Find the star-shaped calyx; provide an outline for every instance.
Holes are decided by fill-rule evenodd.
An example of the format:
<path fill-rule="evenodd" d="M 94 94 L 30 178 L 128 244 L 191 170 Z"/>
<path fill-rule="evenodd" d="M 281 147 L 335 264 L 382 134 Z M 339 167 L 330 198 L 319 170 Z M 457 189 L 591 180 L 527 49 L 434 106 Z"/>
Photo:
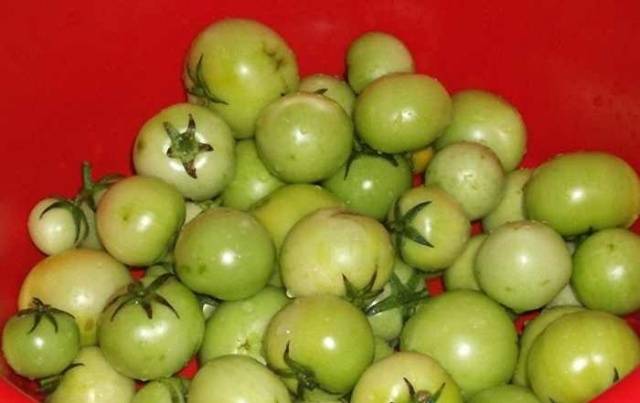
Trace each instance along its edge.
<path fill-rule="evenodd" d="M 435 246 L 425 238 L 412 224 L 412 222 L 417 215 L 425 208 L 431 204 L 431 201 L 426 201 L 419 203 L 411 208 L 402 216 L 398 200 L 394 207 L 394 218 L 395 220 L 389 223 L 389 230 L 395 235 L 396 249 L 400 252 L 404 239 L 407 238 L 421 245 L 433 248 Z"/>
<path fill-rule="evenodd" d="M 291 358 L 290 353 L 290 341 L 286 345 L 283 355 L 284 361 L 288 367 L 287 369 L 280 369 L 274 368 L 274 372 L 278 375 L 284 378 L 295 379 L 298 381 L 296 395 L 299 398 L 303 399 L 305 391 L 309 390 L 313 390 L 317 388 L 321 389 L 315 378 L 315 375 L 313 370 Z"/>
<path fill-rule="evenodd" d="M 17 313 L 17 317 L 23 317 L 29 315 L 34 315 L 34 322 L 27 334 L 33 333 L 38 327 L 42 321 L 44 319 L 50 322 L 54 328 L 56 334 L 58 331 L 58 324 L 54 314 L 62 314 L 67 315 L 73 318 L 73 315 L 61 310 L 52 307 L 44 303 L 38 298 L 33 298 L 32 303 L 32 308 L 22 310 Z"/>
<path fill-rule="evenodd" d="M 381 158 L 389 163 L 395 167 L 399 166 L 395 155 L 379 151 L 372 148 L 370 146 L 354 137 L 354 143 L 352 151 L 345 165 L 344 179 L 347 178 L 352 164 L 356 160 L 361 157 L 365 156 L 369 156 Z"/>
<path fill-rule="evenodd" d="M 153 319 L 153 312 L 152 303 L 157 303 L 163 305 L 174 313 L 177 318 L 181 317 L 170 303 L 161 295 L 157 293 L 158 289 L 174 276 L 169 272 L 158 277 L 146 287 L 139 281 L 129 284 L 126 291 L 113 299 L 107 306 L 105 310 L 116 304 L 117 306 L 111 316 L 110 320 L 113 321 L 119 312 L 125 307 L 129 305 L 136 305 L 141 307 L 144 311 L 148 319 Z"/>
<path fill-rule="evenodd" d="M 199 58 L 194 71 L 187 66 L 187 74 L 192 83 L 191 87 L 187 88 L 187 92 L 191 95 L 199 98 L 206 105 L 213 103 L 228 105 L 227 102 L 217 97 L 212 91 L 207 84 L 203 74 L 203 64 L 204 54 L 201 54 Z"/>
<path fill-rule="evenodd" d="M 412 315 L 415 308 L 420 302 L 428 298 L 428 291 L 423 287 L 419 287 L 420 283 L 424 281 L 424 277 L 414 273 L 405 284 L 401 281 L 395 273 L 392 273 L 389 284 L 391 288 L 391 292 L 386 298 L 379 300 L 373 300 L 369 305 L 365 307 L 364 311 L 367 316 L 371 316 L 389 310 L 401 307 L 403 319 L 406 319 Z"/>
<path fill-rule="evenodd" d="M 164 121 L 163 125 L 167 135 L 170 139 L 172 145 L 166 150 L 166 155 L 170 158 L 179 160 L 182 164 L 187 174 L 196 180 L 197 176 L 196 168 L 194 164 L 195 160 L 199 154 L 206 152 L 211 152 L 215 149 L 209 144 L 200 142 L 195 138 L 196 130 L 196 124 L 192 114 L 190 114 L 186 131 L 182 132 L 178 131 L 170 122 Z"/>

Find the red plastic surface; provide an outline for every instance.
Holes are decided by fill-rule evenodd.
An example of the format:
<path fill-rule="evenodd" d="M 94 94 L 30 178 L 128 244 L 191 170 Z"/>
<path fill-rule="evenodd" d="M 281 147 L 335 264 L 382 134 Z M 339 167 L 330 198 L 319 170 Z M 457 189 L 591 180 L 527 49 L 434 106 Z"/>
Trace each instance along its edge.
<path fill-rule="evenodd" d="M 637 48 L 640 41 L 640 2 L 633 0 L 602 1 L 594 0 L 461 1 L 453 0 L 322 1 L 162 0 L 80 0 L 54 1 L 27 0 L 0 2 L 0 173 L 3 185 L 0 195 L 0 260 L 3 275 L 0 284 L 0 326 L 16 308 L 16 295 L 24 275 L 41 257 L 31 245 L 24 226 L 29 209 L 39 198 L 53 193 L 70 195 L 78 188 L 80 161 L 90 159 L 98 175 L 113 171 L 130 172 L 129 152 L 139 126 L 160 108 L 184 100 L 180 77 L 183 57 L 192 38 L 211 21 L 228 16 L 254 18 L 272 26 L 286 38 L 297 53 L 302 74 L 316 72 L 343 73 L 344 54 L 350 40 L 366 30 L 388 30 L 405 41 L 416 57 L 418 70 L 439 78 L 450 91 L 473 87 L 497 91 L 515 104 L 523 115 L 530 132 L 526 165 L 532 166 L 558 152 L 580 149 L 600 149 L 614 152 L 640 169 L 640 53 Z M 640 374 L 638 370 L 597 402 L 640 402 Z M 0 402 L 29 402 L 6 382 L 0 382 Z"/>

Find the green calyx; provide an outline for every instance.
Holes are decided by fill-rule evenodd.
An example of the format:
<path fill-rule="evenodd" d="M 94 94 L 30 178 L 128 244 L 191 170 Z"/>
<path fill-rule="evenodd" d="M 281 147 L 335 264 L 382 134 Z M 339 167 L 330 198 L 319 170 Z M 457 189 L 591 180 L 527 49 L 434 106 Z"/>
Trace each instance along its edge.
<path fill-rule="evenodd" d="M 369 316 L 375 315 L 382 312 L 398 308 L 402 309 L 403 318 L 406 319 L 412 315 L 417 305 L 429 297 L 428 292 L 425 288 L 419 287 L 420 283 L 424 281 L 423 277 L 414 273 L 407 283 L 404 285 L 394 272 L 390 279 L 391 292 L 389 296 L 384 299 L 370 303 L 364 310 L 365 314 Z"/>
<path fill-rule="evenodd" d="M 437 403 L 440 397 L 445 386 L 445 383 L 442 384 L 436 392 L 432 394 L 428 391 L 424 391 L 422 390 L 416 391 L 413 385 L 407 378 L 403 378 L 404 381 L 409 391 L 410 399 L 410 403 Z"/>
<path fill-rule="evenodd" d="M 368 283 L 362 288 L 355 287 L 347 277 L 343 273 L 342 277 L 346 293 L 345 298 L 355 306 L 362 309 L 374 299 L 382 293 L 383 289 L 377 290 L 373 290 L 373 287 L 376 281 L 377 275 L 377 270 L 372 276 Z"/>
<path fill-rule="evenodd" d="M 183 132 L 178 131 L 170 122 L 163 122 L 164 128 L 171 142 L 171 146 L 167 150 L 166 155 L 170 158 L 180 160 L 187 174 L 196 180 L 197 174 L 194 163 L 197 156 L 202 153 L 214 151 L 213 147 L 209 144 L 200 142 L 195 138 L 196 130 L 196 125 L 192 114 L 189 114 L 187 130 Z"/>
<path fill-rule="evenodd" d="M 113 299 L 107 306 L 105 310 L 114 305 L 117 306 L 110 318 L 112 322 L 119 312 L 125 307 L 129 305 L 136 305 L 141 307 L 144 311 L 148 319 L 153 319 L 153 312 L 152 303 L 157 303 L 164 306 L 173 312 L 177 318 L 180 318 L 179 314 L 169 302 L 161 295 L 157 293 L 158 289 L 174 276 L 168 273 L 158 277 L 146 287 L 139 281 L 129 284 L 126 291 Z"/>
<path fill-rule="evenodd" d="M 228 105 L 228 103 L 215 95 L 208 86 L 203 74 L 203 62 L 204 54 L 201 54 L 198 60 L 196 67 L 194 71 L 187 67 L 187 74 L 192 83 L 191 87 L 187 88 L 187 92 L 191 95 L 200 98 L 204 103 L 206 105 L 213 103 Z"/>
<path fill-rule="evenodd" d="M 283 356 L 284 361 L 288 367 L 287 369 L 274 369 L 274 372 L 279 376 L 286 378 L 293 378 L 298 381 L 296 395 L 299 398 L 304 398 L 304 393 L 308 390 L 321 389 L 315 378 L 313 370 L 304 365 L 301 364 L 290 357 L 290 343 L 288 342 L 285 348 Z"/>
<path fill-rule="evenodd" d="M 434 247 L 416 228 L 412 226 L 412 222 L 417 215 L 425 208 L 431 204 L 431 201 L 422 202 L 414 206 L 403 215 L 401 215 L 399 201 L 396 201 L 394 209 L 394 213 L 395 221 L 389 223 L 389 228 L 395 236 L 396 245 L 396 249 L 400 251 L 405 238 L 424 246 L 430 247 Z"/>
<path fill-rule="evenodd" d="M 71 215 L 75 226 L 75 232 L 74 243 L 76 244 L 87 237 L 89 228 L 87 218 L 85 214 L 79 206 L 78 201 L 62 198 L 56 198 L 54 202 L 41 212 L 39 218 L 41 219 L 49 212 L 55 209 L 60 209 L 68 211 Z"/>
<path fill-rule="evenodd" d="M 398 166 L 398 162 L 395 155 L 375 150 L 365 143 L 358 140 L 359 139 L 354 139 L 354 146 L 352 152 L 349 157 L 345 165 L 344 179 L 346 180 L 348 176 L 351 166 L 355 160 L 364 156 L 371 156 L 381 158 L 391 164 L 392 166 L 396 167 Z"/>
<path fill-rule="evenodd" d="M 79 205 L 85 202 L 95 212 L 97 208 L 94 195 L 108 188 L 124 177 L 119 174 L 109 174 L 104 176 L 97 181 L 93 181 L 92 176 L 92 168 L 89 162 L 85 161 L 82 164 L 82 188 L 74 200 L 76 205 Z"/>
<path fill-rule="evenodd" d="M 34 322 L 27 334 L 33 333 L 38 327 L 42 321 L 44 319 L 50 322 L 54 328 L 56 334 L 58 331 L 58 324 L 54 314 L 62 314 L 67 315 L 74 319 L 73 315 L 61 310 L 54 308 L 49 305 L 45 304 L 38 298 L 33 298 L 32 303 L 33 307 L 19 311 L 16 317 L 21 317 L 29 315 L 34 315 Z"/>

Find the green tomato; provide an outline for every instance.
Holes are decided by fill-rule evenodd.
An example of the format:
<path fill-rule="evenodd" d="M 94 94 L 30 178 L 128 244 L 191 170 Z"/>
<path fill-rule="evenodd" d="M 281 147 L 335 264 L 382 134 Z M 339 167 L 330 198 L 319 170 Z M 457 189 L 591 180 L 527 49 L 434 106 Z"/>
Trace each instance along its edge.
<path fill-rule="evenodd" d="M 117 371 L 129 377 L 146 381 L 170 376 L 179 371 L 199 349 L 204 333 L 204 320 L 200 303 L 192 292 L 178 281 L 170 273 L 156 277 L 146 278 L 129 286 L 127 290 L 115 296 L 105 310 L 100 319 L 98 332 L 99 344 L 106 358 Z"/>
<path fill-rule="evenodd" d="M 369 84 L 378 78 L 391 73 L 402 72 L 411 73 L 415 71 L 413 59 L 411 54 L 402 41 L 395 37 L 389 34 L 381 32 L 368 32 L 359 37 L 351 43 L 347 52 L 346 62 L 347 64 L 347 76 L 350 85 L 356 93 L 360 93 Z"/>
<path fill-rule="evenodd" d="M 393 229 L 396 248 L 403 261 L 412 267 L 428 272 L 437 272 L 449 267 L 462 252 L 470 236 L 470 223 L 459 203 L 448 193 L 436 186 L 422 186 L 411 189 L 400 197 L 391 211 L 389 218 Z M 417 237 L 415 231 L 421 238 Z"/>
<path fill-rule="evenodd" d="M 210 360 L 224 355 L 233 354 L 247 355 L 264 364 L 266 361 L 263 355 L 263 336 L 272 317 L 290 301 L 281 289 L 267 286 L 255 295 L 244 300 L 224 302 L 218 306 L 206 323 L 204 338 L 199 354 L 199 362 L 204 363 Z"/>
<path fill-rule="evenodd" d="M 290 296 L 305 296 L 323 294 L 344 296 L 356 303 L 366 297 L 366 294 L 382 289 L 392 273 L 395 255 L 389 234 L 382 224 L 368 217 L 350 213 L 342 209 L 321 209 L 300 220 L 287 235 L 280 254 L 280 274 Z"/>
<path fill-rule="evenodd" d="M 270 172 L 259 158 L 254 140 L 244 140 L 236 143 L 235 154 L 236 162 L 235 175 L 232 180 L 222 193 L 222 205 L 241 210 L 246 210 L 263 198 L 284 185 L 284 183 Z"/>
<path fill-rule="evenodd" d="M 279 378 L 266 367 L 249 357 L 237 355 L 227 355 L 211 360 L 199 369 L 190 385 L 187 403 L 239 403 L 243 402 L 260 403 L 290 403 L 291 401 L 287 388 Z"/>
<path fill-rule="evenodd" d="M 450 291 L 460 289 L 467 289 L 480 291 L 480 287 L 477 282 L 474 271 L 474 267 L 478 251 L 486 239 L 488 234 L 480 234 L 471 237 L 464 250 L 453 263 L 445 272 L 443 277 L 446 290 Z"/>
<path fill-rule="evenodd" d="M 393 273 L 389 281 L 384 286 L 383 290 L 366 306 L 365 313 L 375 336 L 387 341 L 395 340 L 400 335 L 405 319 L 412 315 L 416 307 L 427 298 L 424 275 L 407 265 L 396 257 L 393 269 Z"/>
<path fill-rule="evenodd" d="M 521 386 L 513 385 L 502 385 L 484 390 L 473 396 L 469 403 L 540 403 L 536 396 L 528 389 Z"/>
<path fill-rule="evenodd" d="M 156 262 L 164 256 L 173 245 L 176 236 L 184 221 L 185 215 L 184 199 L 176 188 L 157 178 L 141 176 L 132 176 L 116 183 L 106 192 L 99 204 L 96 217 L 98 233 L 107 252 L 123 263 L 133 266 L 147 266 Z"/>
<path fill-rule="evenodd" d="M 56 207 L 60 202 L 65 203 L 61 199 L 51 198 L 45 198 L 38 202 L 32 209 L 29 215 L 28 222 L 28 230 L 31 238 L 35 246 L 42 252 L 48 255 L 54 255 L 73 248 L 81 242 L 87 235 L 87 223 L 83 221 L 76 222 L 72 210 L 76 207 L 67 202 L 65 207 Z"/>
<path fill-rule="evenodd" d="M 425 173 L 425 184 L 437 185 L 452 195 L 461 205 L 470 220 L 475 220 L 483 217 L 490 213 L 499 203 L 503 194 L 505 175 L 498 159 L 490 149 L 480 144 L 467 142 L 460 142 L 448 146 L 435 154 Z"/>
<path fill-rule="evenodd" d="M 540 334 L 552 323 L 556 320 L 565 315 L 583 310 L 581 307 L 569 306 L 559 306 L 553 308 L 544 310 L 541 314 L 531 321 L 526 324 L 520 340 L 520 352 L 517 364 L 512 381 L 514 384 L 527 387 L 529 386 L 529 381 L 527 373 L 527 361 L 529 356 L 529 352 L 533 343 Z"/>
<path fill-rule="evenodd" d="M 324 74 L 315 74 L 303 78 L 300 82 L 299 91 L 319 93 L 339 104 L 351 118 L 356 96 L 353 91 L 346 82 L 338 78 Z"/>
<path fill-rule="evenodd" d="M 414 352 L 398 352 L 376 362 L 367 369 L 354 388 L 350 403 L 385 403 L 392 402 L 397 403 L 430 402 L 427 397 L 432 397 L 440 390 L 440 394 L 437 403 L 462 403 L 463 399 L 459 388 L 456 383 L 435 359 L 427 355 Z"/>
<path fill-rule="evenodd" d="M 135 392 L 135 386 L 134 381 L 122 375 L 111 367 L 98 347 L 86 347 L 79 352 L 73 363 L 78 365 L 66 371 L 54 393 L 47 398 L 46 403 L 104 403 L 129 402 L 133 399 Z"/>
<path fill-rule="evenodd" d="M 545 305 L 545 309 L 551 308 L 559 306 L 583 306 L 581 302 L 578 300 L 574 290 L 570 283 L 569 283 L 548 303 Z"/>
<path fill-rule="evenodd" d="M 31 379 L 37 379 L 52 376 L 60 373 L 69 366 L 78 353 L 80 345 L 80 337 L 78 328 L 73 317 L 69 314 L 44 304 L 38 299 L 34 299 L 34 307 L 20 311 L 7 321 L 2 332 L 2 351 L 7 362 L 16 373 Z"/>
<path fill-rule="evenodd" d="M 572 268 L 571 257 L 563 239 L 550 227 L 534 221 L 520 221 L 503 225 L 490 234 L 479 249 L 474 266 L 477 281 L 481 289 L 495 300 L 517 312 L 523 312 L 539 308 L 551 301 L 570 280 Z"/>
<path fill-rule="evenodd" d="M 400 153 L 414 150 L 427 146 L 439 136 L 449 123 L 451 118 L 451 101 L 445 88 L 436 80 L 426 75 L 397 73 L 385 76 L 378 79 L 369 85 L 357 99 L 354 112 L 354 118 L 356 130 L 364 142 L 379 151 L 387 153 Z"/>
<path fill-rule="evenodd" d="M 278 189 L 255 205 L 251 212 L 270 234 L 279 252 L 286 236 L 292 227 L 303 217 L 319 209 L 334 207 L 344 207 L 343 203 L 335 196 L 320 186 L 307 184 L 293 184 Z"/>
<path fill-rule="evenodd" d="M 640 309 L 640 236 L 624 229 L 610 229 L 600 231 L 590 236 L 578 246 L 574 256 L 571 282 L 579 299 L 587 308 L 606 311 L 618 315 L 624 315 Z"/>
<path fill-rule="evenodd" d="M 391 156 L 384 158 L 377 155 L 362 154 L 357 154 L 332 176 L 323 182 L 323 186 L 343 200 L 348 208 L 358 213 L 372 217 L 378 220 L 384 220 L 395 200 L 403 193 L 411 188 L 412 180 L 411 168 L 402 156 Z"/>
<path fill-rule="evenodd" d="M 237 300 L 249 297 L 264 288 L 272 274 L 275 258 L 274 246 L 266 230 L 250 214 L 227 208 L 212 208 L 201 214 L 184 227 L 178 238 L 175 249 L 176 272 L 181 281 L 195 292 L 226 300 Z"/>
<path fill-rule="evenodd" d="M 607 313 L 595 311 L 582 311 L 566 315 L 558 319 L 548 326 L 546 330 L 538 336 L 531 347 L 527 362 L 527 370 L 532 390 L 536 393 L 541 402 L 548 403 L 553 401 L 571 403 L 586 402 L 595 397 L 632 371 L 640 362 L 640 341 L 635 333 L 622 319 Z"/>
<path fill-rule="evenodd" d="M 229 124 L 236 138 L 246 138 L 254 136 L 255 123 L 262 109 L 268 104 L 282 95 L 296 90 L 299 80 L 297 64 L 294 54 L 285 41 L 275 32 L 268 27 L 256 21 L 241 19 L 224 19 L 213 24 L 202 31 L 194 40 L 186 58 L 183 78 L 190 102 L 204 105 L 216 112 Z"/>
<path fill-rule="evenodd" d="M 192 221 L 192 220 L 203 212 L 211 208 L 216 207 L 220 207 L 222 201 L 221 197 L 212 200 L 208 200 L 200 202 L 185 201 L 185 220 L 183 226 Z"/>
<path fill-rule="evenodd" d="M 131 403 L 186 403 L 187 399 L 186 396 L 188 389 L 189 381 L 176 377 L 171 378 L 165 378 L 154 381 L 148 383 L 137 392 Z"/>
<path fill-rule="evenodd" d="M 600 152 L 578 152 L 558 156 L 543 164 L 535 170 L 525 189 L 524 198 L 526 212 L 529 219 L 545 222 L 565 237 L 575 236 L 592 231 L 615 227 L 630 226 L 636 219 L 640 210 L 640 182 L 636 173 L 625 161 L 613 155 Z"/>
<path fill-rule="evenodd" d="M 451 124 L 447 127 L 444 133 L 436 142 L 436 147 L 440 149 L 457 142 L 468 141 L 482 144 L 490 148 L 497 156 L 506 172 L 514 170 L 520 163 L 525 152 L 527 135 L 526 128 L 521 116 L 516 108 L 503 98 L 490 92 L 479 90 L 465 90 L 452 95 L 453 112 Z"/>
<path fill-rule="evenodd" d="M 128 269 L 105 252 L 83 249 L 72 249 L 57 255 L 51 256 L 39 262 L 29 273 L 24 281 L 20 290 L 18 305 L 21 310 L 29 308 L 33 298 L 37 298 L 49 304 L 74 316 L 78 325 L 82 346 L 89 346 L 97 343 L 97 323 L 101 313 L 114 293 L 124 287 L 132 281 Z"/>
<path fill-rule="evenodd" d="M 338 395 L 325 392 L 319 389 L 314 389 L 305 392 L 304 398 L 296 398 L 295 402 L 298 403 L 346 403 L 348 402 L 347 398 L 341 395 Z"/>
<path fill-rule="evenodd" d="M 465 396 L 470 396 L 484 389 L 506 383 L 511 377 L 515 368 L 518 352 L 516 331 L 509 316 L 501 306 L 481 293 L 469 290 L 459 290 L 445 293 L 428 301 L 408 320 L 402 333 L 400 347 L 402 351 L 414 351 L 429 355 L 440 363 L 459 385 Z"/>
<path fill-rule="evenodd" d="M 136 172 L 141 175 L 159 178 L 173 185 L 186 198 L 197 201 L 209 199 L 220 193 L 230 182 L 234 174 L 235 157 L 234 152 L 234 138 L 228 126 L 219 116 L 202 106 L 184 103 L 180 103 L 164 109 L 147 121 L 141 129 L 135 141 L 133 152 L 133 160 Z"/>
<path fill-rule="evenodd" d="M 330 295 L 297 298 L 278 313 L 270 323 L 264 339 L 267 362 L 274 371 L 284 377 L 288 387 L 293 391 L 298 391 L 298 398 L 304 398 L 305 390 L 317 388 L 333 394 L 345 394 L 351 390 L 360 376 L 374 359 L 374 337 L 364 314 L 351 304 L 338 297 Z"/>
<path fill-rule="evenodd" d="M 490 232 L 502 225 L 506 223 L 520 221 L 526 219 L 523 200 L 524 196 L 524 187 L 532 175 L 532 171 L 528 169 L 519 169 L 508 174 L 505 179 L 503 195 L 496 207 L 488 214 L 483 218 L 482 223 L 484 231 Z"/>
<path fill-rule="evenodd" d="M 259 155 L 267 168 L 283 181 L 292 183 L 315 182 L 330 177 L 346 162 L 351 152 L 353 139 L 353 126 L 349 117 L 337 103 L 328 98 L 318 94 L 299 92 L 278 99 L 264 108 L 256 124 L 256 144 Z"/>

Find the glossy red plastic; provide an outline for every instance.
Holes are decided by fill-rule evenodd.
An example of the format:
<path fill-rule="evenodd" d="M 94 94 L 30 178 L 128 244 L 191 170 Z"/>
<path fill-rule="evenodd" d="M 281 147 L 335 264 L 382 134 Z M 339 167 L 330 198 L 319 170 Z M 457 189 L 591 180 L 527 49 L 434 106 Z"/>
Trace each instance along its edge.
<path fill-rule="evenodd" d="M 333 0 L 311 1 L 289 0 L 266 1 L 220 0 L 75 0 L 57 1 L 27 0 L 0 2 L 0 158 L 2 181 L 0 196 L 0 262 L 3 270 L 0 285 L 0 327 L 16 307 L 16 298 L 22 278 L 41 257 L 29 241 L 25 222 L 31 206 L 41 197 L 52 194 L 72 195 L 79 185 L 79 166 L 86 158 L 94 164 L 97 175 L 113 171 L 130 172 L 130 150 L 139 126 L 162 107 L 185 100 L 180 78 L 183 58 L 192 38 L 209 23 L 224 17 L 249 17 L 268 24 L 282 34 L 297 53 L 301 74 L 320 72 L 343 74 L 345 49 L 353 38 L 368 30 L 386 30 L 404 40 L 415 56 L 418 70 L 436 77 L 452 92 L 467 88 L 483 88 L 502 94 L 520 109 L 530 132 L 525 165 L 532 166 L 557 153 L 582 149 L 601 149 L 620 155 L 640 170 L 640 1 L 565 0 L 475 1 L 449 0 Z M 596 401 L 617 403 L 640 402 L 640 374 L 638 370 Z M 0 384 L 0 402 L 30 402 L 9 380 L 27 389 L 28 384 L 5 371 Z"/>

